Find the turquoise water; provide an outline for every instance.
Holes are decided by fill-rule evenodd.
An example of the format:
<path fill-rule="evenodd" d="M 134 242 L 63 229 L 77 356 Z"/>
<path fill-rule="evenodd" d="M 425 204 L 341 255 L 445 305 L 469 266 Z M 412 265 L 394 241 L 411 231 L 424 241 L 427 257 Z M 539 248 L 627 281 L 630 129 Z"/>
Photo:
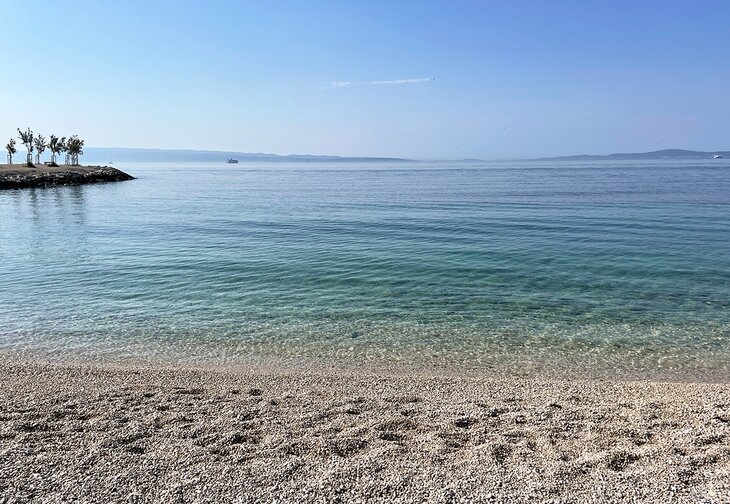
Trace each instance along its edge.
<path fill-rule="evenodd" d="M 328 164 L 142 165 L 119 166 L 139 178 L 125 183 L 0 192 L 0 350 L 62 356 L 151 359 L 171 362 L 224 363 L 261 356 L 484 367 L 562 366 L 585 369 L 727 371 L 730 367 L 730 162 L 709 160 L 704 162 L 573 162 Z"/>

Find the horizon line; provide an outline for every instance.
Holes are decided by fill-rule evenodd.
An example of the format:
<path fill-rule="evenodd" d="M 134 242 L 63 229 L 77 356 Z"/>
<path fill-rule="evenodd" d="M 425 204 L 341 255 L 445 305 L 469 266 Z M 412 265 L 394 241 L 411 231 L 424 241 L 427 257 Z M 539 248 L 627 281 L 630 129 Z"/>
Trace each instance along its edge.
<path fill-rule="evenodd" d="M 677 148 L 670 148 L 644 151 L 622 152 L 612 152 L 605 154 L 587 154 L 589 153 L 534 156 L 527 157 L 521 156 L 504 156 L 491 158 L 479 157 L 410 157 L 387 155 L 353 155 L 294 153 L 282 154 L 267 152 L 249 152 L 237 150 L 206 149 L 184 148 L 151 147 L 86 146 L 87 150 L 99 149 L 136 151 L 179 152 L 216 154 L 237 154 L 251 156 L 263 156 L 284 158 L 291 157 L 335 158 L 350 159 L 378 159 L 412 161 L 469 161 L 473 162 L 486 161 L 511 161 L 544 160 L 577 157 L 605 157 L 619 155 L 641 155 L 671 151 L 675 151 L 700 154 L 730 154 L 730 149 L 724 150 L 700 150 Z"/>

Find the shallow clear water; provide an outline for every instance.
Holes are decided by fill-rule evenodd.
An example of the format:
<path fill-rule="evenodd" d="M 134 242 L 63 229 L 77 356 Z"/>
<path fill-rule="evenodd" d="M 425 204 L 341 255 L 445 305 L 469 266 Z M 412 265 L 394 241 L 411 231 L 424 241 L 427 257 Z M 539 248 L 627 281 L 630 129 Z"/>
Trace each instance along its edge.
<path fill-rule="evenodd" d="M 0 192 L 0 350 L 76 356 L 136 358 L 205 363 L 235 362 L 237 358 L 267 355 L 473 366 L 561 366 L 603 369 L 729 370 L 730 366 L 730 162 L 709 160 L 705 162 L 570 162 L 333 164 L 143 165 L 119 166 L 139 178 L 125 183 Z"/>

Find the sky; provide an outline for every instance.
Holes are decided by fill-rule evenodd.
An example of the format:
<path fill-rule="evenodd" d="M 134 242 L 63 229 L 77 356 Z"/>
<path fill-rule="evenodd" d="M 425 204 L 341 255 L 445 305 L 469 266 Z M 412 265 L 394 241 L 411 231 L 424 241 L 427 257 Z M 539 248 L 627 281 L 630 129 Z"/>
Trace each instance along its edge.
<path fill-rule="evenodd" d="M 27 125 L 43 134 L 80 135 L 90 147 L 177 148 L 289 154 L 319 154 L 357 156 L 394 156 L 423 159 L 503 159 L 590 153 L 636 152 L 670 148 L 730 150 L 730 3 L 726 1 L 458 1 L 343 1 L 270 1 L 4 0 L 0 45 L 6 58 L 0 78 L 0 145 Z"/>

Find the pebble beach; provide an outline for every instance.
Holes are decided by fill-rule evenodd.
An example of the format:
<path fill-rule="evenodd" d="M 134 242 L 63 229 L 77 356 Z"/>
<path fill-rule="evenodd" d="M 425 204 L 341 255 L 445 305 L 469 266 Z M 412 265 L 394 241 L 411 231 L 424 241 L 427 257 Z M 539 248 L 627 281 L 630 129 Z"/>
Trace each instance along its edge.
<path fill-rule="evenodd" d="M 392 368 L 384 370 L 286 365 L 222 370 L 130 365 L 53 363 L 6 356 L 0 366 L 0 502 L 436 502 L 728 502 L 730 483 L 730 387 L 725 383 L 709 383 L 564 379 L 438 373 Z"/>

